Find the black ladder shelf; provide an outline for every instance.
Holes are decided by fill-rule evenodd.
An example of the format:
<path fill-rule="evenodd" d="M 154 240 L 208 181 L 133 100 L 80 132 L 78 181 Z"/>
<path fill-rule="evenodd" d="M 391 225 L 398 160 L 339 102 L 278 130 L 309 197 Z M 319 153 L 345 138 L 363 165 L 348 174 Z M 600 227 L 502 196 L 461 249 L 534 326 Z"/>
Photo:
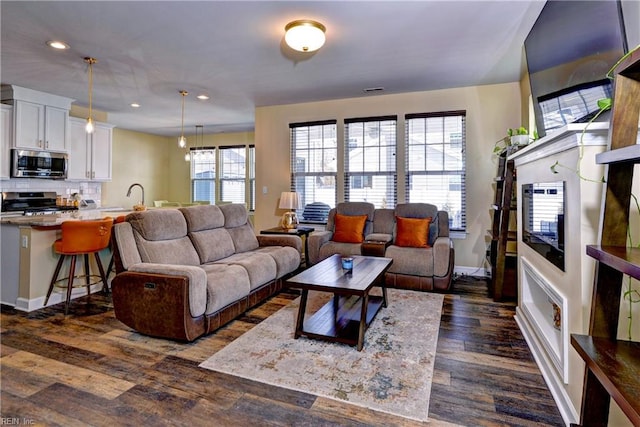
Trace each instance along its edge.
<path fill-rule="evenodd" d="M 517 240 L 517 233 L 513 226 L 514 222 L 512 214 L 516 214 L 515 188 L 516 173 L 513 160 L 508 160 L 506 150 L 499 155 L 498 171 L 495 181 L 496 188 L 494 202 L 492 206 L 493 213 L 492 228 L 489 232 L 490 239 L 489 258 L 489 263 L 491 267 L 491 282 L 489 286 L 489 292 L 496 302 L 507 298 L 512 299 L 517 297 L 517 252 L 513 249 Z"/>
<path fill-rule="evenodd" d="M 615 79 L 614 104 L 610 129 L 610 150 L 597 156 L 596 162 L 608 165 L 606 192 L 604 197 L 601 224 L 601 245 L 587 245 L 587 254 L 597 260 L 592 299 L 589 335 L 571 334 L 571 343 L 586 364 L 580 423 L 584 426 L 608 426 L 610 398 L 614 399 L 633 425 L 640 425 L 640 343 L 617 339 L 620 305 L 620 297 L 625 274 L 640 281 L 640 248 L 626 248 L 634 165 L 640 163 L 640 146 L 637 142 L 640 108 L 640 51 L 636 51 L 621 65 Z"/>

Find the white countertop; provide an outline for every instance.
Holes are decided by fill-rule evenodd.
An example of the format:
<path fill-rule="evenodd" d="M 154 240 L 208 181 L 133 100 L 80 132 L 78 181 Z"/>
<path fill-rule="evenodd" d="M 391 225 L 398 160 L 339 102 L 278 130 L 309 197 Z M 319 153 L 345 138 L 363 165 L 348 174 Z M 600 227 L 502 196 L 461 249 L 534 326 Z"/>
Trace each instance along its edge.
<path fill-rule="evenodd" d="M 56 227 L 66 221 L 75 220 L 86 220 L 97 219 L 105 217 L 115 217 L 128 214 L 134 211 L 130 210 L 125 210 L 122 208 L 101 208 L 93 209 L 72 211 L 47 215 L 29 216 L 10 214 L 6 214 L 0 215 L 0 224 L 9 224 L 23 226 Z"/>

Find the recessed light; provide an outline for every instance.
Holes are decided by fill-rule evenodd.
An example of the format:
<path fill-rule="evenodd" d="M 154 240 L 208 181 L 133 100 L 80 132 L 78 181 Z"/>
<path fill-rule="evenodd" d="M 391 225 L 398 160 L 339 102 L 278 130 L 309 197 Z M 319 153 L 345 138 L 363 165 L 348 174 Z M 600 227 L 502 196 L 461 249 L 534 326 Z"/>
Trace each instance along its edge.
<path fill-rule="evenodd" d="M 197 95 L 197 98 L 201 100 L 208 100 L 209 98 L 209 96 L 205 94 L 204 94 Z"/>
<path fill-rule="evenodd" d="M 140 104 L 136 103 L 131 103 L 130 106 L 134 108 L 139 108 L 140 106 Z"/>
<path fill-rule="evenodd" d="M 70 48 L 71 47 L 67 44 L 61 41 L 53 40 L 49 41 L 47 41 L 47 45 L 52 48 L 60 50 L 65 50 Z"/>

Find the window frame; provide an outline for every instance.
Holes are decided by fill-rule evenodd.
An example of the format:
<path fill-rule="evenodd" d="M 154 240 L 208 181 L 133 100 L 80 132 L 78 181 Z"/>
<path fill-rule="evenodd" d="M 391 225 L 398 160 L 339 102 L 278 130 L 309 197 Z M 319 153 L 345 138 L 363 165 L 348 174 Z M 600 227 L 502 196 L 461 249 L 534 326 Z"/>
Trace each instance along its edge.
<path fill-rule="evenodd" d="M 412 199 L 412 178 L 422 176 L 426 179 L 430 177 L 444 177 L 459 176 L 459 182 L 448 181 L 448 187 L 443 192 L 460 191 L 460 211 L 455 215 L 450 215 L 450 232 L 457 232 L 466 233 L 467 229 L 466 214 L 466 132 L 466 110 L 439 112 L 405 114 L 405 198 L 407 202 L 421 202 L 434 204 L 441 210 L 447 210 L 448 202 L 438 203 L 428 197 L 423 197 L 418 200 Z M 430 119 L 443 119 L 441 142 L 427 143 L 426 121 Z M 418 144 L 411 140 L 410 127 L 413 120 L 425 120 L 425 135 L 423 144 Z M 424 146 L 425 165 L 422 170 L 411 168 L 410 159 L 413 152 L 411 147 Z M 428 169 L 427 162 L 435 159 L 431 158 L 427 161 L 429 145 L 433 148 L 441 145 L 442 160 L 440 169 Z M 449 140 L 445 136 L 446 132 L 445 123 L 446 119 L 452 117 L 460 117 L 460 138 L 454 141 L 451 136 L 459 132 L 448 132 Z M 459 149 L 459 168 L 453 169 L 448 165 L 446 158 L 447 151 L 452 157 L 455 153 L 455 149 Z M 451 186 L 458 186 L 457 190 Z"/>
<path fill-rule="evenodd" d="M 383 116 L 352 118 L 344 119 L 343 177 L 344 201 L 367 201 L 373 203 L 376 208 L 388 208 L 396 205 L 398 200 L 397 179 L 397 158 L 398 144 L 397 140 L 398 120 L 398 115 L 387 115 Z M 355 149 L 360 149 L 362 161 L 359 167 L 351 167 L 352 163 L 351 154 Z M 366 130 L 370 130 L 373 123 L 377 124 L 377 138 L 373 138 Z M 380 177 L 387 180 L 381 185 L 385 187 L 382 194 L 373 184 L 381 181 Z M 362 126 L 361 132 L 352 131 L 353 125 Z M 368 134 L 370 136 L 369 145 L 365 143 Z M 391 136 L 393 140 L 388 140 L 382 135 Z M 383 131 L 387 127 L 391 127 L 393 131 Z M 372 145 L 370 141 L 377 140 L 377 144 Z M 370 189 L 370 191 L 358 191 L 358 190 Z M 358 142 L 360 135 L 363 141 Z M 392 151 L 384 153 L 386 149 Z"/>

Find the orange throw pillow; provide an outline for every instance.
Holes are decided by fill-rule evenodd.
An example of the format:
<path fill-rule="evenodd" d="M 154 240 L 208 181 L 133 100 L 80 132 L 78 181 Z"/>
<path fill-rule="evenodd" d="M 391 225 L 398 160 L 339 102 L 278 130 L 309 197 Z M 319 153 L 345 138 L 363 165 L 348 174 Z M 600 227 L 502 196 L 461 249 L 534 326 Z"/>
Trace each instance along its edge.
<path fill-rule="evenodd" d="M 336 214 L 334 219 L 335 223 L 334 232 L 332 240 L 336 242 L 347 243 L 359 243 L 363 242 L 364 238 L 363 234 L 366 221 L 368 215 L 354 216 Z"/>
<path fill-rule="evenodd" d="M 395 245 L 403 247 L 409 247 L 428 248 L 428 238 L 429 228 L 432 218 L 412 218 L 396 217 L 396 238 Z"/>

